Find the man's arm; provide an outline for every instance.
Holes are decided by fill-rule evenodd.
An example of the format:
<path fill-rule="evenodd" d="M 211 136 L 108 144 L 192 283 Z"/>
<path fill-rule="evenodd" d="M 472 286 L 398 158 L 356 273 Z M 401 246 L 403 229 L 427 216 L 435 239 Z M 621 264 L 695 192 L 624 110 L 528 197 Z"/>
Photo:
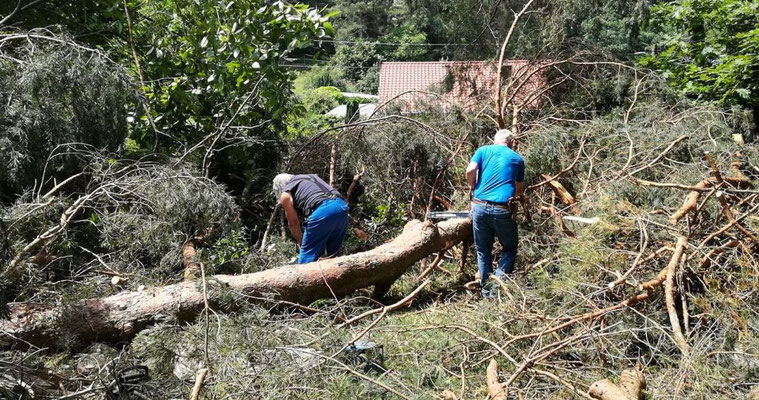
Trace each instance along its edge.
<path fill-rule="evenodd" d="M 477 179 L 478 163 L 471 160 L 467 167 L 466 172 L 467 182 L 468 180 L 470 194 L 473 192 L 476 185 Z"/>
<path fill-rule="evenodd" d="M 302 242 L 302 232 L 296 209 L 294 205 L 292 196 L 287 192 L 283 192 L 280 197 L 280 202 L 282 206 L 286 216 L 288 223 L 289 229 L 295 240 L 299 247 Z"/>
<path fill-rule="evenodd" d="M 523 196 L 524 190 L 524 182 L 516 182 L 515 186 L 516 196 L 519 197 Z"/>

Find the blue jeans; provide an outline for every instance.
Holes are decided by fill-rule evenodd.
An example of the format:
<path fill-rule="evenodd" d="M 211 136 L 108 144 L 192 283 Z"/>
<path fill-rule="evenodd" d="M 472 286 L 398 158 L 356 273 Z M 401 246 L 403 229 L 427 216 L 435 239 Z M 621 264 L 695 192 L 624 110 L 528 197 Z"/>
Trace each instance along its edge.
<path fill-rule="evenodd" d="M 318 260 L 326 251 L 326 257 L 332 257 L 338 255 L 342 244 L 346 235 L 348 224 L 348 205 L 340 198 L 326 200 L 319 205 L 308 218 L 306 224 L 298 259 L 298 264 L 303 264 Z"/>
<path fill-rule="evenodd" d="M 517 253 L 518 241 L 518 228 L 509 211 L 489 205 L 472 204 L 472 212 L 474 239 L 477 251 L 478 266 L 481 279 L 482 296 L 492 296 L 491 285 L 488 281 L 492 271 L 492 251 L 495 238 L 498 238 L 502 248 L 502 252 L 495 273 L 497 277 L 512 273 Z"/>

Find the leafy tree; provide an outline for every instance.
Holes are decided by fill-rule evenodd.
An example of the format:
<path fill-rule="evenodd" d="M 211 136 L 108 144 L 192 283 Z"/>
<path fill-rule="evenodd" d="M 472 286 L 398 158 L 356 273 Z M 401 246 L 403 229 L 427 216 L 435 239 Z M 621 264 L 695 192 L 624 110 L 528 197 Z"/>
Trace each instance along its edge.
<path fill-rule="evenodd" d="M 335 54 L 330 60 L 331 64 L 341 69 L 343 77 L 355 83 L 363 77 L 367 70 L 373 66 L 378 60 L 377 45 L 359 38 L 354 44 L 338 46 Z"/>
<path fill-rule="evenodd" d="M 137 70 L 133 59 L 130 40 L 120 40 L 113 46 L 119 50 L 121 59 L 132 64 L 133 76 L 143 76 L 149 114 L 139 109 L 134 110 L 133 138 L 142 148 L 156 148 L 161 152 L 183 156 L 183 160 L 202 164 L 204 175 L 216 178 L 238 196 L 245 212 L 250 211 L 264 194 L 250 189 L 268 184 L 267 180 L 278 163 L 285 117 L 289 110 L 293 74 L 282 65 L 284 58 L 313 39 L 333 33 L 326 16 L 305 5 L 258 0 L 220 1 L 170 0 L 129 0 L 128 8 L 133 25 L 132 36 L 141 71 Z M 244 216 L 259 218 L 262 213 L 258 210 Z"/>
<path fill-rule="evenodd" d="M 281 118 L 290 94 L 291 75 L 279 65 L 284 56 L 307 43 L 312 37 L 321 37 L 331 33 L 326 21 L 317 11 L 302 4 L 292 5 L 281 2 L 270 3 L 258 0 L 199 2 L 191 0 L 132 0 L 129 5 L 134 21 L 134 42 L 140 59 L 153 120 L 160 133 L 160 146 L 175 148 L 194 144 L 234 117 L 236 125 L 256 125 L 260 120 Z M 139 140 L 147 144 L 153 139 L 148 116 L 143 116 Z M 131 58 L 129 43 L 122 45 L 123 59 Z M 245 102 L 246 97 L 253 91 L 257 92 L 255 98 Z"/>
<path fill-rule="evenodd" d="M 753 109 L 755 122 L 759 122 L 759 2 L 751 0 L 677 0 L 661 4 L 654 8 L 653 26 L 659 27 L 660 39 L 657 44 L 665 49 L 661 53 L 641 59 L 642 64 L 660 70 L 675 87 L 696 98 L 713 101 L 728 105 L 741 105 Z"/>
<path fill-rule="evenodd" d="M 399 45 L 390 45 L 388 50 L 383 52 L 386 59 L 396 61 L 418 61 L 427 59 L 429 52 L 429 48 L 424 46 L 427 42 L 425 33 L 412 23 L 405 23 L 395 27 L 380 39 L 381 42 L 392 43 L 399 43 Z"/>

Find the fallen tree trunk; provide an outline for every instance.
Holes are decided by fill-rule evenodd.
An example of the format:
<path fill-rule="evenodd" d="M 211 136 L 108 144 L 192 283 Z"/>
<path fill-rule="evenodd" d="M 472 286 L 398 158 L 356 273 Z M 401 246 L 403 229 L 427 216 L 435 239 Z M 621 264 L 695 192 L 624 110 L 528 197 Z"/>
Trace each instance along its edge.
<path fill-rule="evenodd" d="M 303 304 L 308 304 L 318 299 L 344 295 L 361 288 L 373 286 L 376 298 L 384 295 L 393 283 L 414 263 L 457 242 L 470 239 L 472 235 L 471 221 L 467 219 L 456 219 L 442 222 L 436 225 L 429 222 L 411 221 L 405 227 L 403 233 L 392 241 L 369 251 L 332 259 L 322 260 L 304 265 L 290 265 L 254 273 L 239 275 L 216 275 L 209 278 L 208 302 L 212 308 L 223 310 L 235 310 L 245 301 L 279 301 Z M 193 321 L 204 308 L 204 295 L 199 283 L 189 281 L 136 292 L 124 292 L 109 297 L 89 299 L 67 305 L 47 305 L 23 303 L 9 303 L 8 319 L 0 321 L 0 347 L 33 345 L 50 347 L 67 346 L 77 347 L 93 341 L 119 342 L 130 339 L 142 330 L 162 320 Z"/>

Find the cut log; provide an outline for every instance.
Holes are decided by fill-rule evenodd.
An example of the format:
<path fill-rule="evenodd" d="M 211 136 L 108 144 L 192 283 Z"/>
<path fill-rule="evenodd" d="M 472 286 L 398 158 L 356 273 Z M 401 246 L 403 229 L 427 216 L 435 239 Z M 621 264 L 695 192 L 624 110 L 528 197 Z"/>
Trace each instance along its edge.
<path fill-rule="evenodd" d="M 195 280 L 199 276 L 200 270 L 200 265 L 197 258 L 197 249 L 196 251 L 197 241 L 194 239 L 189 239 L 184 245 L 182 250 L 184 270 L 184 280 L 189 281 Z"/>
<path fill-rule="evenodd" d="M 216 310 L 234 311 L 244 301 L 279 301 L 303 304 L 308 304 L 318 299 L 344 295 L 361 288 L 374 286 L 375 297 L 381 297 L 408 268 L 419 260 L 462 240 L 471 240 L 472 234 L 471 220 L 466 219 L 451 219 L 435 225 L 429 222 L 411 221 L 405 227 L 402 234 L 392 241 L 369 251 L 302 265 L 290 265 L 254 273 L 239 275 L 216 275 L 209 278 L 209 305 Z M 67 305 L 46 305 L 26 303 L 10 303 L 7 320 L 0 320 L 0 348 L 13 345 L 54 347 L 65 346 L 78 347 L 93 341 L 119 342 L 130 339 L 142 330 L 158 322 L 168 319 L 185 322 L 194 320 L 204 308 L 204 296 L 199 282 L 189 281 L 137 292 L 124 292 L 108 297 L 90 299 Z"/>
<path fill-rule="evenodd" d="M 639 400 L 642 396 L 642 392 L 646 385 L 645 377 L 640 370 L 636 368 L 632 368 L 623 371 L 620 377 L 620 384 L 615 384 L 607 379 L 600 380 L 591 385 L 589 392 L 590 396 L 596 399 L 603 400 Z"/>
<path fill-rule="evenodd" d="M 497 372 L 498 364 L 495 359 L 491 359 L 486 371 L 486 380 L 488 392 L 488 398 L 491 400 L 506 400 L 508 394 L 507 390 L 498 380 Z"/>

